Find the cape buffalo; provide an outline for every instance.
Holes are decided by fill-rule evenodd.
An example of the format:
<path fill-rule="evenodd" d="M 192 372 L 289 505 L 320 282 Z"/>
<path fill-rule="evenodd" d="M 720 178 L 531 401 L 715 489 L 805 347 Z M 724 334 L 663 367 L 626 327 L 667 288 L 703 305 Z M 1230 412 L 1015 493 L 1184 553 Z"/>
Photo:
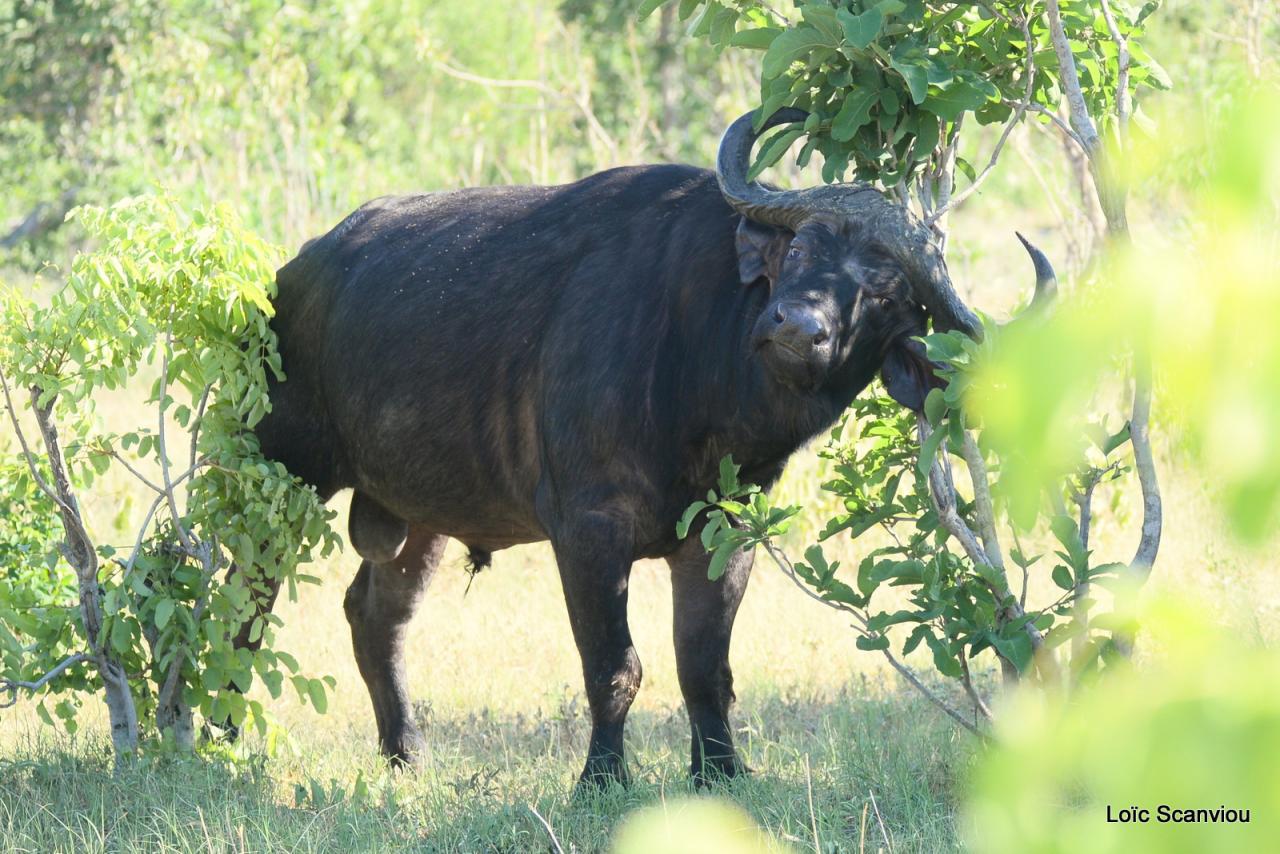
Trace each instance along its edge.
<path fill-rule="evenodd" d="M 628 573 L 637 558 L 666 558 L 672 573 L 677 671 L 692 730 L 691 772 L 697 780 L 741 772 L 726 714 L 734 697 L 728 655 L 732 624 L 750 572 L 752 555 L 735 556 L 720 581 L 707 580 L 707 557 L 695 536 L 679 542 L 674 529 L 683 510 L 715 484 L 719 460 L 731 452 L 747 481 L 769 486 L 798 447 L 828 426 L 879 371 L 891 395 L 918 409 L 935 376 L 915 337 L 933 327 L 979 333 L 976 317 L 958 299 L 927 228 L 872 188 L 848 184 L 778 192 L 744 178 L 756 134 L 749 114 L 732 123 L 721 144 L 716 171 L 664 164 L 612 169 L 563 186 L 491 187 L 377 199 L 309 243 L 279 271 L 275 325 L 287 380 L 270 388 L 274 409 L 257 429 L 264 452 L 316 487 L 323 498 L 352 487 L 349 538 L 363 560 L 344 600 L 358 665 L 372 698 L 382 752 L 398 761 L 413 760 L 423 745 L 411 717 L 403 669 L 404 629 L 451 536 L 468 546 L 476 563 L 513 544 L 551 541 L 583 670 L 593 726 L 582 781 L 626 780 L 622 725 L 642 678 L 627 622 Z M 804 113 L 784 109 L 761 128 L 804 119 Z"/>

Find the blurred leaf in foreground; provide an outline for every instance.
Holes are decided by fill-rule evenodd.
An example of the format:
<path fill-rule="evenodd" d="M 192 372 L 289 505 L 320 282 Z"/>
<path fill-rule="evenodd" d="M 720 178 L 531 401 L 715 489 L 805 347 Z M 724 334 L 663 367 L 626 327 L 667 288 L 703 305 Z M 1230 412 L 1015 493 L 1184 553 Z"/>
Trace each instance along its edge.
<path fill-rule="evenodd" d="M 615 854 L 702 854 L 707 851 L 722 854 L 780 854 L 792 850 L 759 828 L 750 815 L 738 808 L 722 801 L 707 799 L 691 799 L 666 802 L 658 806 L 638 811 L 629 817 L 617 834 L 614 847 Z"/>
<path fill-rule="evenodd" d="M 1280 838 L 1280 777 L 1274 765 L 1280 746 L 1280 653 L 1252 647 L 1208 622 L 1198 608 L 1166 600 L 1149 606 L 1141 619 L 1152 635 L 1153 660 L 1134 668 L 1114 668 L 1067 704 L 1041 692 L 1023 691 L 999 719 L 996 747 L 978 767 L 971 782 L 966 829 L 975 852 L 1034 854 L 1038 852 L 1271 852 Z M 1160 821 L 1161 804 L 1172 810 L 1249 810 L 1249 823 Z M 1113 816 L 1134 807 L 1150 810 L 1148 822 L 1108 822 L 1108 806 Z"/>
<path fill-rule="evenodd" d="M 1181 442 L 1221 494 L 1223 509 L 1236 535 L 1256 544 L 1274 530 L 1280 504 L 1280 446 L 1269 439 L 1280 432 L 1280 202 L 1280 87 L 1240 94 L 1224 119 L 1199 125 L 1193 111 L 1169 116 L 1159 124 L 1178 132 L 1136 139 L 1124 153 L 1130 183 L 1155 188 L 1168 205 L 1159 236 L 1137 235 L 1131 245 L 1117 245 L 1093 281 L 1062 302 L 1053 316 L 1037 323 L 1014 323 L 1001 332 L 974 384 L 967 403 L 986 426 L 986 438 L 1009 462 L 1001 483 L 1008 499 L 1033 511 L 1043 485 L 1059 480 L 1077 457 L 1077 438 L 1095 396 L 1115 390 L 1130 352 L 1153 361 L 1157 385 L 1157 423 Z M 1199 163 L 1200 169 L 1170 172 L 1169 163 Z"/>

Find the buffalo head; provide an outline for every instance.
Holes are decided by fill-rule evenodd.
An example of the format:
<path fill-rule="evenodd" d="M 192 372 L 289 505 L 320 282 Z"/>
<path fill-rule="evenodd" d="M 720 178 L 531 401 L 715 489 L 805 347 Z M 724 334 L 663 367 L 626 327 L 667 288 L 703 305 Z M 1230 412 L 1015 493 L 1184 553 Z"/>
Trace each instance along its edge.
<path fill-rule="evenodd" d="M 930 387 L 941 384 L 916 337 L 925 334 L 929 317 L 936 331 L 960 330 L 974 337 L 982 334 L 978 319 L 955 293 L 943 258 L 928 229 L 903 207 L 867 185 L 841 184 L 786 191 L 774 190 L 745 179 L 752 148 L 760 133 L 776 125 L 804 120 L 808 114 L 791 108 L 778 111 L 755 133 L 750 113 L 737 119 L 725 133 L 718 154 L 717 175 L 725 198 L 743 218 L 737 232 L 739 271 L 744 284 L 767 278 L 771 289 L 769 301 L 753 327 L 751 344 L 767 370 L 781 383 L 801 391 L 859 391 L 879 372 L 890 395 L 908 408 L 919 410 Z M 1039 277 L 1053 275 L 1041 252 L 1028 244 Z"/>

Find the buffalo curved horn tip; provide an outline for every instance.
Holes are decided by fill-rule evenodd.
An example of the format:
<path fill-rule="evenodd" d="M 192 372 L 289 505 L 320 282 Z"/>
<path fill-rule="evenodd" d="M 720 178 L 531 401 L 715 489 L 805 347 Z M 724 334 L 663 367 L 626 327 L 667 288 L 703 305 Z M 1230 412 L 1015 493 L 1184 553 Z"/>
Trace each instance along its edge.
<path fill-rule="evenodd" d="M 1056 299 L 1058 292 L 1056 274 L 1050 261 L 1044 253 L 1019 232 L 1015 231 L 1015 234 L 1030 256 L 1032 260 L 1036 276 L 1033 297 L 1028 310 L 1036 310 L 1046 306 Z"/>

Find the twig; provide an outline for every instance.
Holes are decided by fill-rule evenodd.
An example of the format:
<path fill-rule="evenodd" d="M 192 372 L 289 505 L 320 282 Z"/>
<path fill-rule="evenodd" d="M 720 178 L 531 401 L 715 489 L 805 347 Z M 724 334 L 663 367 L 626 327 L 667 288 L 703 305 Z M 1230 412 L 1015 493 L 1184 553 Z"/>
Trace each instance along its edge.
<path fill-rule="evenodd" d="M 805 594 L 828 607 L 851 614 L 857 622 L 854 627 L 865 636 L 872 637 L 877 636 L 866 628 L 866 617 L 861 612 L 844 604 L 825 599 L 812 591 L 796 574 L 794 568 L 788 558 L 770 540 L 765 540 L 762 544 L 775 563 L 792 581 Z M 896 658 L 889 649 L 881 649 L 881 654 L 898 673 L 931 702 L 967 730 L 985 741 L 990 737 L 981 729 L 973 724 L 925 685 L 912 671 Z"/>
<path fill-rule="evenodd" d="M 968 662 L 967 649 L 962 649 L 959 658 L 962 674 L 962 682 L 965 689 L 974 704 L 977 711 L 988 720 L 992 718 L 992 712 L 979 693 L 973 683 Z"/>
<path fill-rule="evenodd" d="M 1005 103 L 1011 106 L 1024 108 L 1029 111 L 1037 113 L 1045 116 L 1066 135 L 1069 139 L 1075 143 L 1087 154 L 1089 151 L 1082 137 L 1056 113 L 1040 104 L 1028 103 L 1024 101 L 1006 100 Z"/>
<path fill-rule="evenodd" d="M 1022 546 L 1018 535 L 1016 526 L 1010 526 L 1011 534 L 1016 548 L 1020 556 L 1022 576 L 1021 588 L 1019 598 L 1019 603 L 1025 610 L 1027 593 L 1029 581 L 1029 571 L 1026 562 L 1026 553 Z"/>
<path fill-rule="evenodd" d="M 969 470 L 975 501 L 977 518 L 988 564 L 1005 575 L 1005 566 L 996 528 L 994 509 L 985 462 L 975 440 L 969 431 L 965 429 L 962 447 L 962 455 Z"/>
<path fill-rule="evenodd" d="M 810 757 L 806 752 L 805 757 L 806 785 L 808 805 L 813 843 L 813 847 L 815 854 L 821 854 L 821 850 L 817 824 L 816 813 L 813 798 L 813 792 Z"/>
<path fill-rule="evenodd" d="M 91 660 L 91 656 L 86 653 L 76 653 L 69 656 L 38 679 L 31 681 L 0 680 L 0 690 L 8 691 L 10 695 L 8 702 L 0 702 L 0 709 L 8 708 L 16 704 L 18 691 L 20 690 L 38 691 L 63 672 L 76 664 Z"/>
<path fill-rule="evenodd" d="M 146 486 L 159 494 L 164 495 L 164 489 L 160 486 L 149 479 L 129 463 L 125 457 L 113 449 L 108 449 L 107 454 L 119 462 L 133 475 Z"/>
<path fill-rule="evenodd" d="M 893 847 L 888 835 L 874 795 L 874 791 L 869 789 L 869 794 L 872 805 L 880 830 L 888 851 L 892 854 Z"/>
<path fill-rule="evenodd" d="M 550 838 L 551 845 L 556 854 L 564 854 L 564 850 L 557 838 L 550 824 L 537 810 L 532 804 L 526 804 L 527 808 L 542 827 Z"/>
<path fill-rule="evenodd" d="M 932 214 L 926 220 L 926 224 L 931 226 L 975 193 L 995 167 L 1003 149 L 1015 126 L 1020 123 L 1032 102 L 1036 73 L 1034 58 L 1034 47 L 1027 16 L 1023 15 L 1017 19 L 1023 33 L 1026 53 L 1026 61 L 1024 71 L 1026 82 L 1023 100 L 1016 104 L 1014 113 L 1006 124 L 992 151 L 988 162 L 984 168 L 964 190 L 953 195 Z"/>
<path fill-rule="evenodd" d="M 189 466 L 193 466 L 196 462 L 198 441 L 202 421 L 213 386 L 212 382 L 205 386 L 195 412 L 190 430 L 191 435 L 189 459 Z"/>

